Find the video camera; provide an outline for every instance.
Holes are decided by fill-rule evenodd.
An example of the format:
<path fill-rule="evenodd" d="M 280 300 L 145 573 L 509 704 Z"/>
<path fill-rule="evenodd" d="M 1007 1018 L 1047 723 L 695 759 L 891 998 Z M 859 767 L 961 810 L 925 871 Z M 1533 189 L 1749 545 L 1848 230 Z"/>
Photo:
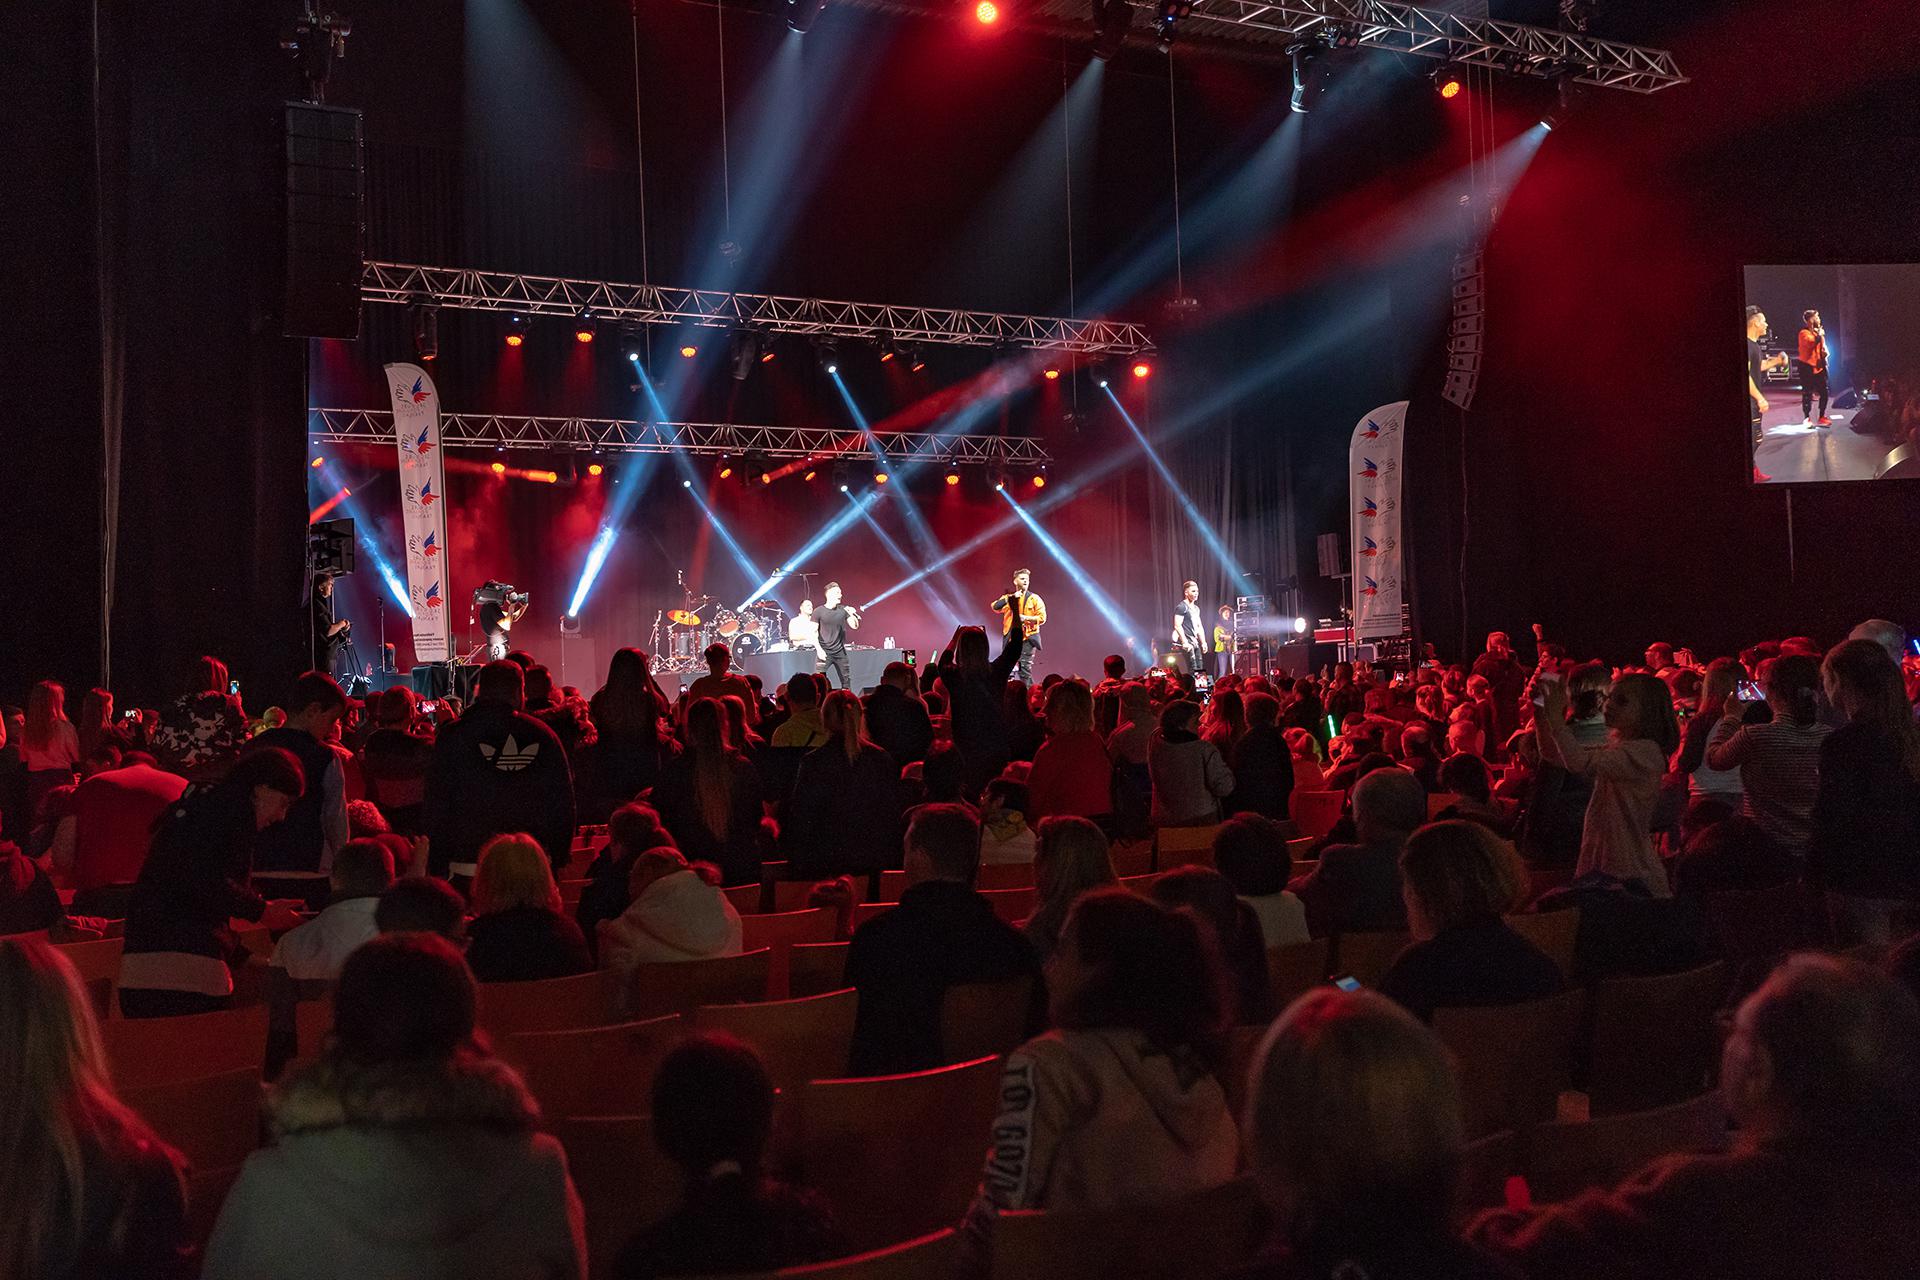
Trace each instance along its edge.
<path fill-rule="evenodd" d="M 473 599 L 476 604 L 489 603 L 505 607 L 515 604 L 528 604 L 531 598 L 527 592 L 519 591 L 509 584 L 490 580 L 474 590 Z"/>

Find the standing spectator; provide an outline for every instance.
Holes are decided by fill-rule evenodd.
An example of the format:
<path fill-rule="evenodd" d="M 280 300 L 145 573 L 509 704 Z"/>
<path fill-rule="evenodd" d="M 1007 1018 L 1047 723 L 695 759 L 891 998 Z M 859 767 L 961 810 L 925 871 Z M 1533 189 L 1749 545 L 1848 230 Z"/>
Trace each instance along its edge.
<path fill-rule="evenodd" d="M 426 782 L 425 815 L 433 875 L 473 876 L 481 846 L 496 834 L 525 830 L 539 842 L 552 865 L 564 865 L 571 851 L 575 817 L 571 773 L 564 751 L 550 729 L 521 711 L 525 678 L 519 665 L 503 660 L 488 663 L 479 673 L 474 704 L 454 723 L 443 728 L 436 740 Z"/>
<path fill-rule="evenodd" d="M 686 721 L 687 751 L 667 763 L 652 796 L 663 822 L 690 861 L 710 861 L 720 869 L 726 884 L 754 883 L 760 879 L 763 808 L 761 779 L 752 762 L 726 743 L 721 708 L 713 699 L 702 699 L 688 706 Z"/>
<path fill-rule="evenodd" d="M 1510 834 L 1517 816 L 1511 804 L 1493 797 L 1491 776 L 1485 761 L 1476 756 L 1460 755 L 1443 762 L 1438 777 L 1441 793 L 1456 797 L 1439 816 L 1465 819 L 1480 823 L 1503 837 Z"/>
<path fill-rule="evenodd" d="M 1229 757 L 1247 730 L 1247 719 L 1244 699 L 1237 689 L 1216 689 L 1208 706 L 1200 731 L 1200 736 L 1214 745 L 1224 757 Z"/>
<path fill-rule="evenodd" d="M 1879 645 L 1865 639 L 1846 641 L 1826 654 L 1822 674 L 1829 701 L 1847 721 L 1822 742 L 1812 838 L 1807 867 L 1809 881 L 1824 889 L 1836 940 L 1842 945 L 1891 944 L 1901 935 L 1895 926 L 1901 913 L 1920 897 L 1920 733 L 1897 666 Z"/>
<path fill-rule="evenodd" d="M 255 853 L 255 870 L 264 872 L 297 873 L 324 880 L 335 854 L 349 837 L 344 772 L 329 742 L 347 709 L 346 697 L 331 676 L 315 671 L 299 677 L 286 704 L 286 724 L 257 735 L 249 749 L 274 747 L 288 751 L 299 760 L 308 787 L 282 822 L 262 831 Z"/>
<path fill-rule="evenodd" d="M 866 723 L 873 740 L 902 767 L 925 760 L 933 742 L 933 729 L 925 704 L 916 696 L 912 668 L 901 662 L 887 664 L 880 682 L 865 700 Z"/>
<path fill-rule="evenodd" d="M 282 820 L 306 787 L 299 761 L 283 749 L 258 748 L 238 761 L 219 784 L 184 797 L 161 817 L 129 902 L 118 996 L 124 1016 L 138 1017 L 207 1012 L 226 1007 L 234 990 L 229 961 L 241 959 L 228 922 L 235 917 L 284 931 L 298 922 L 292 905 L 264 902 L 250 887 L 253 853 L 259 832 Z"/>
<path fill-rule="evenodd" d="M 482 849 L 473 888 L 475 916 L 468 930 L 467 962 L 476 979 L 483 982 L 531 981 L 573 976 L 595 967 L 579 926 L 564 914 L 561 896 L 541 847 L 530 835 L 515 833 L 493 837 Z"/>
<path fill-rule="evenodd" d="M 78 914 L 123 918 L 127 901 L 148 852 L 155 823 L 184 794 L 187 780 L 138 761 L 95 774 L 80 783 L 73 794 L 70 811 L 58 824 L 50 852 L 53 868 L 67 878 L 75 892 L 72 909 Z"/>
<path fill-rule="evenodd" d="M 342 1276 L 541 1276 L 585 1280 L 584 1218 L 558 1140 L 539 1131 L 539 1108 L 514 1072 L 487 1052 L 475 1033 L 476 987 L 456 948 L 430 933 L 375 938 L 350 956 L 335 989 L 333 1035 L 321 1058 L 275 1088 L 267 1104 L 274 1144 L 249 1156 L 222 1209 L 206 1253 L 206 1280 L 303 1280 Z"/>
<path fill-rule="evenodd" d="M 1670 895 L 1665 869 L 1652 845 L 1651 824 L 1668 758 L 1678 746 L 1679 732 L 1667 684 L 1647 674 L 1630 674 L 1611 686 L 1602 711 L 1611 736 L 1604 745 L 1581 746 L 1566 722 L 1568 699 L 1565 681 L 1544 679 L 1535 683 L 1541 700 L 1533 719 L 1542 762 L 1560 764 L 1572 773 L 1592 779 L 1593 787 L 1584 822 L 1577 872 L 1581 877 L 1597 871 L 1619 880 L 1637 882 L 1654 897 Z"/>
<path fill-rule="evenodd" d="M 953 804 L 922 806 L 909 825 L 905 841 L 906 888 L 897 907 L 861 925 L 852 936 L 845 981 L 860 992 L 849 1066 L 849 1074 L 869 1076 L 921 1070 L 941 1065 L 940 1007 L 948 986 L 1029 976 L 1035 979 L 1035 1003 L 1030 1021 L 1037 1022 L 1045 1003 L 1037 958 L 1021 932 L 997 918 L 988 902 L 973 890 L 979 859 L 979 827 L 972 814 Z"/>
<path fill-rule="evenodd" d="M 1093 728 L 1093 698 L 1086 686 L 1076 680 L 1062 680 L 1048 693 L 1046 704 L 1047 737 L 1036 753 L 1027 783 L 1029 793 L 1028 822 L 1037 829 L 1043 818 L 1059 815 L 1101 820 L 1112 812 L 1112 768 L 1103 742 Z"/>
<path fill-rule="evenodd" d="M 1227 806 L 1230 812 L 1259 814 L 1279 821 L 1288 818 L 1291 795 L 1295 785 L 1295 765 L 1291 747 L 1278 728 L 1279 702 L 1272 694 L 1254 691 L 1245 697 L 1247 728 L 1226 757 L 1236 782 Z"/>
<path fill-rule="evenodd" d="M 1053 956 L 1072 905 L 1089 892 L 1118 884 L 1107 839 L 1098 826 L 1083 818 L 1062 816 L 1047 819 L 1039 825 L 1034 862 L 1037 907 L 1022 927 L 1043 965 Z"/>
<path fill-rule="evenodd" d="M 598 820 L 652 786 L 666 760 L 678 753 L 675 743 L 661 734 L 661 724 L 671 704 L 650 671 L 650 658 L 644 651 L 630 647 L 617 650 L 610 663 L 606 684 L 591 699 L 589 708 L 596 735 L 594 743 L 585 750 L 580 782 L 582 820 Z"/>
<path fill-rule="evenodd" d="M 688 705 L 701 698 L 719 699 L 730 695 L 739 696 L 750 721 L 757 721 L 757 702 L 750 684 L 744 677 L 731 671 L 733 653 L 725 643 L 715 642 L 704 651 L 703 658 L 708 667 L 708 673 L 694 681 L 682 699 Z"/>
<path fill-rule="evenodd" d="M 127 733 L 114 720 L 114 699 L 111 691 L 96 686 L 83 697 L 80 719 L 76 722 L 81 759 L 98 756 L 105 748 L 123 752 L 130 745 Z"/>
<path fill-rule="evenodd" d="M 1914 1241 L 1920 1237 L 1920 1201 L 1911 1194 L 1920 1161 L 1920 1006 L 1890 978 L 1855 961 L 1806 953 L 1791 957 L 1738 1009 L 1723 1049 L 1720 1090 L 1734 1122 L 1735 1149 L 1729 1154 L 1668 1156 L 1657 1160 L 1610 1192 L 1590 1192 L 1556 1207 L 1495 1213 L 1474 1224 L 1473 1237 L 1510 1258 L 1526 1275 L 1611 1280 L 1657 1276 L 1771 1280 L 1845 1276 L 1852 1280 L 1894 1280 L 1914 1275 Z"/>
<path fill-rule="evenodd" d="M 1520 703 L 1528 678 L 1526 670 L 1516 658 L 1507 632 L 1496 631 L 1489 634 L 1485 652 L 1474 661 L 1471 674 L 1486 679 L 1491 707 L 1491 725 L 1485 726 L 1494 742 L 1503 744 L 1520 726 Z"/>
<path fill-rule="evenodd" d="M 1003 714 L 1007 729 L 1010 762 L 1031 762 L 1047 732 L 1045 722 L 1034 712 L 1032 691 L 1029 686 L 1018 680 L 1010 680 L 1003 690 Z"/>
<path fill-rule="evenodd" d="M 1246 1144 L 1252 1170 L 1274 1215 L 1274 1235 L 1263 1259 L 1237 1275 L 1237 1280 L 1317 1280 L 1365 1276 L 1380 1280 L 1504 1280 L 1507 1273 L 1461 1241 L 1454 1222 L 1457 1188 L 1465 1147 L 1462 1103 L 1447 1051 L 1429 1030 L 1381 995 L 1320 988 L 1296 1001 L 1273 1026 L 1256 1053 L 1250 1076 Z"/>
<path fill-rule="evenodd" d="M 1213 841 L 1214 863 L 1260 923 L 1264 948 L 1301 944 L 1310 941 L 1304 902 L 1287 888 L 1293 866 L 1284 828 L 1273 819 L 1255 814 L 1239 814 L 1222 824 Z"/>
<path fill-rule="evenodd" d="M 190 663 L 184 683 L 184 692 L 161 710 L 160 723 L 152 738 L 159 766 L 195 781 L 213 780 L 229 766 L 247 739 L 246 719 L 237 696 L 231 690 L 228 666 L 212 656 L 203 656 Z"/>
<path fill-rule="evenodd" d="M 786 685 L 786 698 L 789 709 L 789 715 L 774 732 L 770 742 L 774 748 L 799 748 L 811 750 L 823 745 L 829 736 L 822 718 L 821 699 L 827 687 L 825 677 L 801 672 L 790 677 Z"/>
<path fill-rule="evenodd" d="M 1766 702 L 1773 719 L 1763 724 L 1744 724 L 1746 705 L 1736 694 L 1729 695 L 1704 755 L 1708 767 L 1740 771 L 1743 797 L 1735 818 L 1740 838 L 1724 842 L 1725 854 L 1688 852 L 1679 870 L 1690 888 L 1765 885 L 1795 876 L 1803 866 L 1813 837 L 1813 809 L 1819 786 L 1819 765 L 1822 743 L 1832 729 L 1819 718 L 1820 667 L 1815 659 L 1797 654 L 1775 658 L 1765 669 Z"/>
<path fill-rule="evenodd" d="M 1415 775 L 1430 795 L 1445 791 L 1440 780 L 1442 758 L 1433 741 L 1432 733 L 1424 722 L 1414 722 L 1408 724 L 1399 734 L 1399 751 L 1402 765 Z M 1470 754 L 1461 754 L 1454 758 L 1475 758 Z"/>
<path fill-rule="evenodd" d="M 187 1280 L 196 1273 L 187 1220 L 181 1158 L 114 1094 L 91 1002 L 71 964 L 56 948 L 30 939 L 0 942 L 0 1082 L 7 1102 L 0 1110 L 0 1201 L 8 1207 L 0 1217 L 0 1274 L 13 1277 L 84 1277 L 88 1280 Z"/>
<path fill-rule="evenodd" d="M 1408 839 L 1400 863 L 1408 921 L 1415 941 L 1398 956 L 1380 983 L 1380 992 L 1394 999 L 1423 1021 L 1430 1023 L 1436 1008 L 1516 1004 L 1557 994 L 1565 985 L 1555 962 L 1504 922 L 1503 917 L 1523 905 L 1528 883 L 1525 870 L 1513 848 L 1481 823 L 1448 819 L 1423 826 Z"/>
<path fill-rule="evenodd" d="M 737 911 L 713 881 L 716 877 L 710 863 L 691 867 L 678 851 L 668 846 L 647 850 L 635 861 L 629 884 L 634 898 L 623 914 L 599 925 L 599 945 L 603 967 L 621 976 L 623 991 L 637 965 L 682 962 L 742 954 L 742 925 Z"/>
<path fill-rule="evenodd" d="M 77 729 L 64 712 L 64 687 L 54 681 L 41 681 L 31 689 L 22 739 L 22 754 L 26 777 L 26 811 L 30 820 L 37 814 L 42 800 L 56 788 L 72 784 L 81 758 Z"/>
<path fill-rule="evenodd" d="M 350 953 L 379 932 L 374 916 L 381 897 L 394 880 L 394 858 L 386 845 L 377 839 L 350 840 L 335 861 L 330 878 L 332 894 L 329 904 L 313 919 L 281 937 L 273 951 L 272 964 L 296 982 L 335 980 Z"/>
<path fill-rule="evenodd" d="M 1170 703 L 1161 714 L 1159 729 L 1149 744 L 1149 769 L 1152 782 L 1151 822 L 1155 826 L 1205 826 L 1219 820 L 1221 799 L 1233 791 L 1235 777 L 1217 748 L 1197 735 L 1199 707 L 1191 702 L 1182 700 Z"/>
<path fill-rule="evenodd" d="M 1741 807 L 1742 787 L 1738 769 L 1714 770 L 1705 763 L 1706 749 L 1723 715 L 1727 699 L 1734 694 L 1743 669 L 1736 659 L 1719 658 L 1708 664 L 1691 717 L 1684 723 L 1681 748 L 1673 763 L 1672 772 L 1686 777 L 1689 801 L 1680 827 L 1683 840 L 1731 816 Z"/>
<path fill-rule="evenodd" d="M 1306 729 L 1297 726 L 1286 729 L 1285 735 L 1291 751 L 1294 774 L 1293 786 L 1295 790 L 1325 790 L 1324 753 L 1319 739 Z"/>
<path fill-rule="evenodd" d="M 616 1280 L 651 1280 L 655 1277 L 765 1272 L 842 1256 L 848 1249 L 825 1204 L 814 1193 L 768 1178 L 764 1168 L 773 1126 L 775 1091 L 759 1055 L 749 1045 L 710 1031 L 682 1039 L 663 1059 L 653 1081 L 651 1114 L 656 1145 L 681 1169 L 686 1183 L 681 1203 L 667 1218 L 641 1231 L 619 1254 L 612 1269 Z"/>
<path fill-rule="evenodd" d="M 1398 861 L 1409 836 L 1426 821 L 1426 797 L 1416 778 L 1404 770 L 1392 766 L 1372 770 L 1358 781 L 1351 794 L 1352 821 L 1359 843 L 1326 845 L 1314 871 L 1293 887 L 1305 905 L 1309 926 L 1314 936 L 1351 931 L 1393 931 L 1407 927 Z"/>
<path fill-rule="evenodd" d="M 827 694 L 823 716 L 830 740 L 803 758 L 787 808 L 789 819 L 782 835 L 793 878 L 822 878 L 845 873 L 874 873 L 891 866 L 898 857 L 902 809 L 898 767 L 891 757 L 864 735 L 864 708 L 857 694 L 843 688 Z"/>
<path fill-rule="evenodd" d="M 417 835 L 423 828 L 426 779 L 433 753 L 433 737 L 418 724 L 417 699 L 410 688 L 398 684 L 379 695 L 373 702 L 374 728 L 361 747 L 361 768 L 368 799 L 375 803 L 394 830 Z"/>
<path fill-rule="evenodd" d="M 956 631 L 934 668 L 948 700 L 951 740 L 966 762 L 966 795 L 979 796 L 988 781 L 999 774 L 1010 758 L 1007 726 L 1002 713 L 1003 692 L 1023 646 L 1018 637 L 1004 646 L 999 657 L 989 662 L 987 634 L 981 627 L 961 626 Z"/>

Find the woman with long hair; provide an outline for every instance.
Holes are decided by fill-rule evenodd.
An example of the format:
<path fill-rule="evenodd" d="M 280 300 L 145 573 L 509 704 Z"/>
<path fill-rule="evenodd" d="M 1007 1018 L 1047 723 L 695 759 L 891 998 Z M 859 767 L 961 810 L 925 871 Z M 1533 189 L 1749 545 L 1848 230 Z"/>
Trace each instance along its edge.
<path fill-rule="evenodd" d="M 1029 801 L 1026 817 L 1036 830 L 1041 820 L 1058 814 L 1098 820 L 1109 818 L 1113 811 L 1113 766 L 1107 754 L 1106 745 L 1095 730 L 1092 693 L 1081 681 L 1068 679 L 1053 686 L 1046 699 L 1047 736 L 1035 754 L 1028 779 Z"/>
<path fill-rule="evenodd" d="M 1036 909 L 1021 927 L 1044 963 L 1055 951 L 1071 907 L 1086 893 L 1118 884 L 1111 861 L 1109 840 L 1097 825 L 1081 817 L 1056 816 L 1039 823 L 1034 858 Z"/>
<path fill-rule="evenodd" d="M 1157 877 L 1151 885 L 1151 898 L 1164 907 L 1191 910 L 1208 928 L 1222 960 L 1233 999 L 1230 1020 L 1235 1025 L 1266 1025 L 1276 1013 L 1262 925 L 1253 908 L 1238 897 L 1232 884 L 1219 870 L 1189 865 Z"/>
<path fill-rule="evenodd" d="M 1828 651 L 1821 674 L 1829 701 L 1847 720 L 1822 742 L 1807 871 L 1809 880 L 1824 890 L 1837 941 L 1842 945 L 1889 944 L 1902 935 L 1894 927 L 1920 896 L 1920 729 L 1905 691 L 1902 673 L 1885 649 L 1870 640 L 1850 640 Z"/>
<path fill-rule="evenodd" d="M 684 725 L 685 751 L 663 765 L 652 798 L 668 831 L 690 861 L 710 861 L 720 868 L 726 885 L 756 882 L 760 877 L 763 791 L 759 775 L 751 762 L 727 742 L 724 711 L 716 700 L 704 697 L 689 704 Z"/>
<path fill-rule="evenodd" d="M 71 784 L 82 755 L 78 731 L 64 711 L 65 688 L 54 681 L 40 681 L 30 691 L 22 740 L 23 763 L 27 774 L 27 808 L 29 815 L 36 814 L 44 797 L 56 788 Z"/>
<path fill-rule="evenodd" d="M 1210 742 L 1225 756 L 1230 756 L 1248 727 L 1243 695 L 1235 688 L 1214 693 L 1204 716 L 1200 732 L 1201 737 Z"/>
<path fill-rule="evenodd" d="M 152 743 L 160 768 L 197 781 L 218 780 L 247 741 L 247 721 L 239 699 L 232 691 L 233 685 L 225 662 L 205 654 L 188 663 L 182 681 L 182 693 L 163 708 Z"/>
<path fill-rule="evenodd" d="M 671 704 L 650 671 L 650 656 L 636 647 L 618 649 L 610 662 L 606 683 L 590 700 L 589 709 L 596 740 L 582 751 L 576 781 L 580 822 L 596 821 L 655 784 L 665 763 L 677 753 L 676 743 L 661 732 L 662 719 L 669 715 Z"/>
<path fill-rule="evenodd" d="M 98 687 L 89 690 L 83 699 L 80 717 L 76 723 L 81 759 L 86 760 L 91 758 L 105 746 L 122 751 L 127 745 L 127 737 L 114 722 L 114 699 L 111 691 Z"/>
<path fill-rule="evenodd" d="M 846 873 L 873 873 L 900 865 L 904 802 L 898 767 L 889 754 L 866 737 L 864 707 L 858 696 L 844 689 L 828 694 L 821 712 L 829 740 L 800 760 L 792 795 L 785 807 L 782 846 L 790 861 L 790 873 L 799 878 L 819 878 Z"/>
<path fill-rule="evenodd" d="M 1739 808 L 1743 794 L 1739 770 L 1714 770 L 1705 763 L 1706 750 L 1724 712 L 1726 700 L 1734 694 L 1744 671 L 1737 659 L 1722 657 L 1707 664 L 1691 714 L 1684 726 L 1682 745 L 1671 766 L 1671 772 L 1687 777 L 1688 805 L 1681 823 L 1681 835 L 1685 841 L 1704 828 L 1729 817 Z"/>
<path fill-rule="evenodd" d="M 523 832 L 495 836 L 481 848 L 473 888 L 475 917 L 468 928 L 467 962 L 476 979 L 484 982 L 540 980 L 572 976 L 591 970 L 594 966 L 580 926 L 564 914 L 562 898 L 543 849 L 535 839 Z"/>
<path fill-rule="evenodd" d="M 0 1276 L 85 1278 L 188 1277 L 196 1273 L 186 1220 L 182 1162 L 113 1092 L 92 1004 L 71 964 L 52 946 L 33 940 L 0 941 L 0 1094 L 0 1205 Z"/>
<path fill-rule="evenodd" d="M 745 699 L 736 694 L 728 694 L 719 698 L 726 720 L 729 745 L 734 749 L 750 756 L 766 745 L 765 740 L 756 734 L 750 726 L 748 708 Z"/>
<path fill-rule="evenodd" d="M 1603 717 L 1610 734 L 1604 743 L 1583 746 L 1568 724 L 1569 695 L 1565 680 L 1536 677 L 1532 685 L 1537 704 L 1533 725 L 1543 763 L 1561 765 L 1572 774 L 1591 779 L 1593 790 L 1585 811 L 1576 872 L 1582 876 L 1598 872 L 1622 881 L 1636 881 L 1655 897 L 1671 896 L 1666 871 L 1651 841 L 1651 821 L 1668 759 L 1679 744 L 1679 729 L 1667 684 L 1652 675 L 1636 672 L 1613 684 L 1603 704 Z"/>
<path fill-rule="evenodd" d="M 1711 863 L 1690 853 L 1682 864 L 1692 888 L 1751 887 L 1786 880 L 1799 872 L 1811 845 L 1822 743 L 1832 729 L 1819 719 L 1820 665 L 1815 658 L 1796 653 L 1776 657 L 1764 666 L 1763 685 L 1772 720 L 1763 724 L 1744 724 L 1747 705 L 1736 693 L 1727 697 L 1705 754 L 1705 763 L 1713 769 L 1740 771 L 1743 796 L 1733 822 L 1738 824 L 1739 839 L 1726 842 L 1727 856 L 1716 855 Z"/>
<path fill-rule="evenodd" d="M 1169 703 L 1160 715 L 1159 728 L 1150 741 L 1148 762 L 1152 785 L 1151 822 L 1156 826 L 1205 826 L 1219 821 L 1222 800 L 1234 791 L 1235 778 L 1220 750 L 1197 734 L 1200 709 L 1194 702 L 1182 700 Z"/>

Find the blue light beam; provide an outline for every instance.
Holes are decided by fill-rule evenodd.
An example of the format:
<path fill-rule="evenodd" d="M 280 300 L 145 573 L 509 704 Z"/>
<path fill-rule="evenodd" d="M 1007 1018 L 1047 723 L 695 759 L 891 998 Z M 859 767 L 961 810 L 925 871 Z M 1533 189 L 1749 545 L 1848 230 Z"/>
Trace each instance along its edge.
<path fill-rule="evenodd" d="M 1035 536 L 1054 560 L 1058 563 L 1131 651 L 1136 659 L 1144 664 L 1151 664 L 1153 656 L 1150 646 L 1144 645 L 1140 639 L 1141 631 L 1124 613 L 1118 604 L 1072 556 L 1061 543 L 1045 530 L 1005 489 L 999 491 L 1016 516 Z"/>
<path fill-rule="evenodd" d="M 1239 596 L 1259 595 L 1255 585 L 1238 563 L 1212 524 L 1202 514 L 1110 386 L 1101 388 L 1126 425 L 1149 462 L 1180 506 L 1183 512 L 1228 576 Z"/>

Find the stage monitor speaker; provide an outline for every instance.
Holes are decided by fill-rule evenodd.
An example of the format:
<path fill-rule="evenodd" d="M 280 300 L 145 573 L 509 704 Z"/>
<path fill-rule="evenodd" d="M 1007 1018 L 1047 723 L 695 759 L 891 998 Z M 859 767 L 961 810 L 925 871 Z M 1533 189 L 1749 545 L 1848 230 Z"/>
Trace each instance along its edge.
<path fill-rule="evenodd" d="M 1318 559 L 1318 571 L 1324 577 L 1334 577 L 1347 572 L 1346 559 L 1340 534 L 1335 532 L 1319 535 L 1317 543 Z"/>
<path fill-rule="evenodd" d="M 352 575 L 355 571 L 356 561 L 355 523 L 352 519 L 342 518 L 316 522 L 309 526 L 308 538 L 310 570 L 314 572 L 325 571 L 341 575 Z"/>
<path fill-rule="evenodd" d="M 1274 646 L 1272 667 L 1281 674 L 1298 679 L 1307 676 L 1311 669 L 1311 647 L 1308 642 L 1300 641 Z"/>
<path fill-rule="evenodd" d="M 285 336 L 357 339 L 360 332 L 360 289 L 365 260 L 365 170 L 362 115 L 358 110 L 286 101 L 283 114 L 285 175 L 284 264 L 281 330 Z"/>

